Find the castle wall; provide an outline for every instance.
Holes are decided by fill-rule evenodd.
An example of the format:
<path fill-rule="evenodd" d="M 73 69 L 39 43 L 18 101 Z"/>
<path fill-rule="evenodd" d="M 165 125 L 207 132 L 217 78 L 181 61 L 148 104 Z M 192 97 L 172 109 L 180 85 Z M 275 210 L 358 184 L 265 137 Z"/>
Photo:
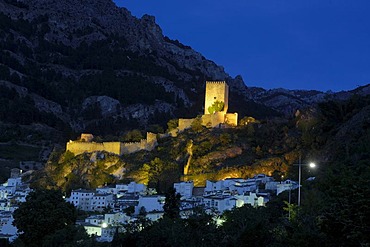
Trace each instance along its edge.
<path fill-rule="evenodd" d="M 150 145 L 157 145 L 157 134 L 151 133 L 152 132 L 147 132 L 146 139 L 147 143 Z"/>
<path fill-rule="evenodd" d="M 204 114 L 206 115 L 202 115 L 201 120 L 202 118 L 202 125 L 208 127 L 206 128 L 211 128 L 212 126 L 212 114 Z"/>
<path fill-rule="evenodd" d="M 225 123 L 226 123 L 232 126 L 237 126 L 238 124 L 238 114 L 236 113 L 227 113 L 225 116 Z"/>
<path fill-rule="evenodd" d="M 215 112 L 215 113 L 211 115 L 212 125 L 212 127 L 219 127 L 221 123 L 222 124 L 223 124 L 225 120 L 225 113 L 223 112 Z"/>
<path fill-rule="evenodd" d="M 90 134 L 82 133 L 80 139 L 80 141 L 91 142 L 93 139 L 94 138 L 92 134 Z"/>
<path fill-rule="evenodd" d="M 194 120 L 194 118 L 192 119 L 181 119 L 180 117 L 179 121 L 178 126 L 179 131 L 182 131 L 186 129 L 191 127 L 191 125 Z"/>
<path fill-rule="evenodd" d="M 139 151 L 143 149 L 142 146 L 141 142 L 131 142 L 127 143 L 122 143 L 121 155 L 122 154 L 128 154 L 133 153 Z"/>
<path fill-rule="evenodd" d="M 67 143 L 67 145 L 66 150 L 71 152 L 75 154 L 76 155 L 86 152 L 105 151 L 120 155 L 121 153 L 121 143 L 119 142 L 108 142 L 102 143 L 88 142 L 72 141 L 71 141 Z"/>
<path fill-rule="evenodd" d="M 206 84 L 205 100 L 204 111 L 204 115 L 209 114 L 208 109 L 215 101 L 220 101 L 224 102 L 224 108 L 223 112 L 226 113 L 228 109 L 229 88 L 225 81 L 207 81 Z"/>
<path fill-rule="evenodd" d="M 71 152 L 76 155 L 81 154 L 85 152 L 89 152 L 104 151 L 112 153 L 119 155 L 133 153 L 142 150 L 152 151 L 157 145 L 157 139 L 156 134 L 151 133 L 147 131 L 147 139 L 143 139 L 139 142 L 131 142 L 127 143 L 117 142 L 109 142 L 97 143 L 93 142 L 75 141 L 71 141 L 67 143 L 66 150 Z"/>
<path fill-rule="evenodd" d="M 123 143 L 119 142 L 103 142 L 103 147 L 104 149 L 102 151 L 104 151 L 112 153 L 119 155 L 121 155 L 121 144 Z M 94 150 L 97 151 L 101 151 L 101 150 Z"/>

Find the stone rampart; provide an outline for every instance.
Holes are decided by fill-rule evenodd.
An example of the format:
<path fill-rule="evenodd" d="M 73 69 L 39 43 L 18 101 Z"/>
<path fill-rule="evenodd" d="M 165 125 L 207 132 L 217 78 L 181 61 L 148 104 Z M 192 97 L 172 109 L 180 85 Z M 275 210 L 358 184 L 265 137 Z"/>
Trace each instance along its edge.
<path fill-rule="evenodd" d="M 206 128 L 211 128 L 212 126 L 212 114 L 204 114 L 206 115 L 202 115 L 201 120 L 202 118 L 202 125 L 208 127 Z"/>
<path fill-rule="evenodd" d="M 182 131 L 191 127 L 192 122 L 195 120 L 194 118 L 190 119 L 181 119 L 180 117 L 179 121 L 178 126 L 179 131 Z"/>
<path fill-rule="evenodd" d="M 227 113 L 225 116 L 225 123 L 231 126 L 237 126 L 238 124 L 238 113 Z"/>
<path fill-rule="evenodd" d="M 142 142 L 130 142 L 126 143 L 122 143 L 122 147 L 121 154 L 128 154 L 133 153 L 139 151 L 143 149 L 141 143 Z"/>
<path fill-rule="evenodd" d="M 121 146 L 121 142 L 114 142 L 108 143 L 110 142 L 101 143 L 89 142 L 73 141 L 69 141 L 67 144 L 66 150 L 71 152 L 75 154 L 76 155 L 81 154 L 86 152 L 105 151 L 119 155 L 120 155 Z"/>
<path fill-rule="evenodd" d="M 133 153 L 141 150 L 145 150 L 150 151 L 154 149 L 157 143 L 156 135 L 152 133 L 148 132 L 146 137 L 149 139 L 143 139 L 139 142 L 129 142 L 125 143 L 119 142 L 109 142 L 97 143 L 93 142 L 75 141 L 69 141 L 66 146 L 66 150 L 71 152 L 76 155 L 88 152 L 104 151 L 112 153 L 119 155 Z"/>
<path fill-rule="evenodd" d="M 212 127 L 218 127 L 225 122 L 225 113 L 223 112 L 215 112 L 215 113 L 211 115 L 211 119 Z"/>

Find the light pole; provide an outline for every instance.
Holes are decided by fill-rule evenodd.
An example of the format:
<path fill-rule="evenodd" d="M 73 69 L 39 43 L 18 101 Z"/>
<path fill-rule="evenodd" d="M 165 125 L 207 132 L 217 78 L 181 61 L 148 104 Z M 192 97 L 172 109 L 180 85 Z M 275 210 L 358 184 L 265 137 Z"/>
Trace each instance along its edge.
<path fill-rule="evenodd" d="M 299 161 L 299 165 L 298 163 L 299 168 L 298 181 L 299 179 L 298 184 L 298 206 L 300 206 L 301 200 L 301 181 L 302 165 L 307 165 L 312 168 L 316 167 L 315 163 L 311 162 L 310 164 L 302 164 L 301 161 L 301 156 L 300 154 Z"/>

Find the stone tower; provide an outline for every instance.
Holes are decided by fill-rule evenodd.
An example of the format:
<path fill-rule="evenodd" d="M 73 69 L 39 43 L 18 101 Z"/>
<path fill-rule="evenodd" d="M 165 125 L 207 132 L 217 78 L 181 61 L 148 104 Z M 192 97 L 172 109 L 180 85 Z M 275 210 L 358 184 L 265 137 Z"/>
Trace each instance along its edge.
<path fill-rule="evenodd" d="M 210 114 L 207 109 L 216 101 L 220 101 L 224 102 L 224 108 L 223 112 L 226 113 L 228 109 L 228 102 L 229 88 L 225 81 L 206 81 L 205 101 L 204 110 L 204 114 Z"/>

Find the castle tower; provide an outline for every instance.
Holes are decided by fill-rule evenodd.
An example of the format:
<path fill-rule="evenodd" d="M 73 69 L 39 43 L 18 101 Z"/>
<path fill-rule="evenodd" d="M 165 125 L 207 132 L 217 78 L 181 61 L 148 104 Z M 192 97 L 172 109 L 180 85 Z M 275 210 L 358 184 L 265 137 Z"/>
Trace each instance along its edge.
<path fill-rule="evenodd" d="M 226 113 L 228 109 L 228 100 L 229 88 L 225 81 L 206 81 L 205 101 L 204 110 L 204 114 L 210 114 L 208 110 L 209 107 L 216 101 L 221 101 L 224 103 L 224 107 L 223 112 Z"/>

